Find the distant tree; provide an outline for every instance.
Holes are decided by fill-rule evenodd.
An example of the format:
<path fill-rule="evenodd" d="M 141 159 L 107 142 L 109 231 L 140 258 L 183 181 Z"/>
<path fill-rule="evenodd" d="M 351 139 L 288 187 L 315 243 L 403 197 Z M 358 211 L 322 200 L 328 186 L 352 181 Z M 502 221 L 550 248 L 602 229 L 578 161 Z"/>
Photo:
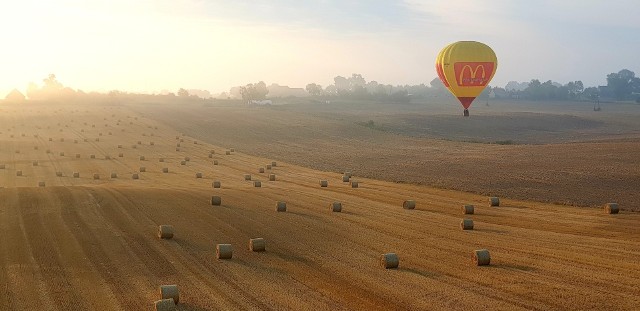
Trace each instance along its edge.
<path fill-rule="evenodd" d="M 247 101 L 256 100 L 262 100 L 266 98 L 266 96 L 269 92 L 265 82 L 261 81 L 255 84 L 248 84 L 245 86 L 240 88 L 239 92 L 243 100 Z"/>
<path fill-rule="evenodd" d="M 319 85 L 315 83 L 309 83 L 311 84 L 307 84 L 306 88 L 305 88 L 308 93 L 313 96 L 318 96 L 322 95 L 323 91 L 322 87 Z"/>
<path fill-rule="evenodd" d="M 613 94 L 617 100 L 621 100 L 628 99 L 632 94 L 636 85 L 640 88 L 640 79 L 636 77 L 634 72 L 627 69 L 623 69 L 616 73 L 612 73 L 607 76 L 607 86 L 613 93 Z"/>
<path fill-rule="evenodd" d="M 595 87 L 588 87 L 582 92 L 582 96 L 587 99 L 592 100 L 596 100 L 600 95 L 599 96 L 600 93 L 599 88 Z"/>
<path fill-rule="evenodd" d="M 182 88 L 180 88 L 177 93 L 178 96 L 181 97 L 189 97 L 189 93 L 186 89 Z"/>

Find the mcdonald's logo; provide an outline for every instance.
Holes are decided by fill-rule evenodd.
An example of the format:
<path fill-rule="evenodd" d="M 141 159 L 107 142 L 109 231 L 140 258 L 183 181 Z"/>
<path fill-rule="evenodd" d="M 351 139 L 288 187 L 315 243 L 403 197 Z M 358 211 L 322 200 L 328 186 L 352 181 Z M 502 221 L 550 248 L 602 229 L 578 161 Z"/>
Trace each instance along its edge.
<path fill-rule="evenodd" d="M 454 69 L 458 86 L 467 87 L 483 87 L 487 85 L 492 76 L 494 69 L 495 64 L 492 62 L 458 62 L 454 64 Z"/>

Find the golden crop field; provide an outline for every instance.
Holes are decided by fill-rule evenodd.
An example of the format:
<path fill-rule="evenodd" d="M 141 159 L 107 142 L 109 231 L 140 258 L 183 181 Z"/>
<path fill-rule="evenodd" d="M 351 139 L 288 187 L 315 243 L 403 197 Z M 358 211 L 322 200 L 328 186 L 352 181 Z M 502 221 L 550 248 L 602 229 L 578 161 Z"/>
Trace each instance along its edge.
<path fill-rule="evenodd" d="M 638 291 L 640 275 L 640 214 L 636 213 L 637 194 L 631 193 L 638 177 L 637 144 L 632 130 L 620 141 L 603 132 L 593 134 L 599 139 L 572 143 L 554 136 L 553 143 L 504 145 L 401 134 L 385 127 L 387 115 L 316 111 L 308 114 L 288 107 L 249 108 L 228 106 L 131 104 L 87 105 L 38 104 L 0 105 L 0 287 L 0 310 L 152 310 L 162 284 L 177 284 L 180 293 L 178 310 L 635 310 L 640 306 Z M 616 201 L 623 207 L 619 214 L 606 214 L 602 209 L 545 203 L 565 200 L 593 206 Z M 486 248 L 492 257 L 490 266 L 476 266 L 472 260 L 473 251 Z M 399 268 L 385 270 L 379 261 L 384 253 L 397 253 Z M 232 259 L 216 259 L 216 244 L 232 244 Z M 250 251 L 249 239 L 265 238 L 266 252 Z M 173 239 L 158 239 L 159 225 L 173 225 Z M 342 171 L 351 171 L 358 188 L 343 180 Z M 473 230 L 460 230 L 462 219 L 473 219 Z M 487 195 L 500 196 L 500 207 L 490 207 Z M 370 119 L 384 128 L 375 130 L 359 124 Z M 474 214 L 462 214 L 464 204 L 475 205 Z M 403 209 L 404 200 L 415 200 L 415 209 Z M 342 212 L 331 212 L 332 202 L 341 202 Z M 278 201 L 286 202 L 286 212 L 276 212 Z M 221 205 L 211 205 L 212 196 L 220 196 Z M 590 183 L 582 191 L 579 183 Z"/>

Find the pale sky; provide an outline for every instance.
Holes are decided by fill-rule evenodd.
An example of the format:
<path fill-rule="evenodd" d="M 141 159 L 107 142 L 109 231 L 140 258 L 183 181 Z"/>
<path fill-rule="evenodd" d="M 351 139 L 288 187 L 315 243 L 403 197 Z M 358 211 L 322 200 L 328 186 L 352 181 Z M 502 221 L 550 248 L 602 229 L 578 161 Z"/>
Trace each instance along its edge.
<path fill-rule="evenodd" d="M 436 75 L 433 64 L 440 49 L 448 43 L 463 40 L 481 41 L 492 47 L 498 56 L 499 67 L 491 85 L 503 87 L 508 81 L 551 80 L 563 83 L 581 79 L 586 86 L 605 85 L 607 74 L 625 68 L 640 74 L 640 3 L 636 0 L 491 0 L 373 0 L 365 1 L 337 0 L 302 1 L 298 0 L 106 0 L 0 0 L 0 99 L 14 86 L 23 92 L 30 81 L 38 83 L 51 72 L 66 86 L 87 91 L 107 91 L 115 89 L 132 92 L 158 92 L 165 88 L 175 92 L 179 87 L 209 90 L 213 93 L 227 91 L 230 87 L 260 81 L 298 87 L 314 82 L 326 87 L 336 75 L 348 76 L 359 72 L 368 81 L 374 80 L 387 84 L 428 84 Z"/>

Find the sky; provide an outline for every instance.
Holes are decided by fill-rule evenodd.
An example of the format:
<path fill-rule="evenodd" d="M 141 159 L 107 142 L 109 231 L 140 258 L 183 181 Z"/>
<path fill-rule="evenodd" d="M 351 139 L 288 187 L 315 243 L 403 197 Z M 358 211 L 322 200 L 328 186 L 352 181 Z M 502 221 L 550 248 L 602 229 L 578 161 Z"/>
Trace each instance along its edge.
<path fill-rule="evenodd" d="M 162 90 L 176 91 L 180 88 L 209 90 L 213 93 L 228 91 L 229 87 L 262 81 L 303 88 L 310 82 L 328 86 L 336 75 L 362 74 L 366 80 L 395 85 L 428 83 L 435 77 L 434 62 L 439 50 L 449 43 L 462 40 L 480 41 L 492 47 L 497 55 L 499 66 L 491 85 L 504 87 L 508 81 L 552 80 L 563 84 L 579 79 L 587 86 L 606 85 L 606 75 L 626 68 L 640 74 L 640 6 L 636 0 L 539 0 L 535 1 L 503 0 L 482 1 L 472 0 L 323 0 L 311 1 L 289 0 L 31 0 L 0 0 L 0 98 L 14 87 L 24 92 L 29 82 L 40 83 L 50 73 L 55 74 L 61 83 L 74 89 L 104 92 L 115 89 L 129 92 L 156 93 Z"/>

